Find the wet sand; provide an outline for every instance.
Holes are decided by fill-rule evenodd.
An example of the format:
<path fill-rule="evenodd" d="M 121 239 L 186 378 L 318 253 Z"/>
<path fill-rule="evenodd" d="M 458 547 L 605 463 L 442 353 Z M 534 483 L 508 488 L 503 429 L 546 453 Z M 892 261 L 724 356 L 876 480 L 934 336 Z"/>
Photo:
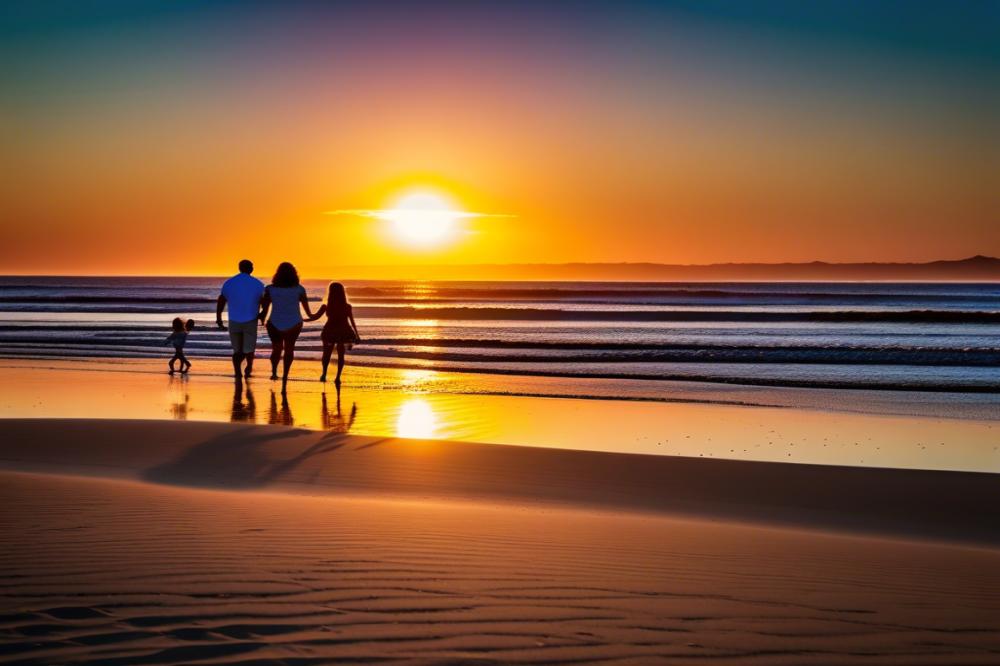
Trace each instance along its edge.
<path fill-rule="evenodd" d="M 991 475 L 704 460 L 383 438 L 243 424 L 8 419 L 0 449 L 0 486 L 3 584 L 0 588 L 0 661 L 7 663 L 175 664 L 203 661 L 220 664 L 365 662 L 459 663 L 624 662 L 805 664 L 886 663 L 926 664 L 996 663 L 1000 657 L 1000 537 L 993 519 L 1000 492 Z"/>
<path fill-rule="evenodd" d="M 1000 397 L 909 394 L 888 397 L 884 392 L 838 392 L 707 386 L 662 387 L 655 400 L 648 386 L 608 385 L 588 379 L 585 388 L 576 381 L 350 367 L 341 393 L 316 381 L 317 363 L 297 361 L 287 400 L 281 397 L 278 384 L 258 376 L 237 392 L 223 362 L 196 360 L 195 372 L 188 376 L 166 376 L 162 363 L 121 359 L 114 362 L 0 360 L 0 382 L 13 389 L 0 393 L 0 414 L 6 417 L 159 419 L 274 424 L 371 436 L 426 438 L 626 453 L 840 465 L 1000 472 L 1000 401 Z M 587 399 L 568 397 L 585 389 L 590 395 L 609 397 L 619 390 L 627 400 Z M 903 405 L 917 414 L 900 413 Z"/>

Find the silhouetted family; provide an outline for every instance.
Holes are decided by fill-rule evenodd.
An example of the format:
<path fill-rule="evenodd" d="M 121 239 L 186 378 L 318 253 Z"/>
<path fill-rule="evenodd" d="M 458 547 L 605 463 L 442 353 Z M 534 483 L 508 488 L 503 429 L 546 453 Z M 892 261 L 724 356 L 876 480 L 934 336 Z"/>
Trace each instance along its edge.
<path fill-rule="evenodd" d="M 289 262 L 280 263 L 269 285 L 252 276 L 254 266 L 250 260 L 242 260 L 239 264 L 239 273 L 225 281 L 217 301 L 216 322 L 219 329 L 228 330 L 233 351 L 232 358 L 234 376 L 237 382 L 252 375 L 258 324 L 265 324 L 271 343 L 271 379 L 278 379 L 278 364 L 282 363 L 282 392 L 286 392 L 288 376 L 295 356 L 296 343 L 306 321 L 314 321 L 326 315 L 326 320 L 322 332 L 322 372 L 320 380 L 325 382 L 333 350 L 337 351 L 337 371 L 334 381 L 339 389 L 347 349 L 361 340 L 343 284 L 335 281 L 329 284 L 326 300 L 314 314 L 296 268 Z M 182 374 L 192 366 L 182 352 L 188 333 L 195 323 L 176 318 L 173 323 L 173 331 L 166 341 L 176 349 L 169 363 L 170 373 L 175 372 L 174 363 L 180 361 Z M 228 308 L 228 326 L 222 322 L 222 314 Z"/>

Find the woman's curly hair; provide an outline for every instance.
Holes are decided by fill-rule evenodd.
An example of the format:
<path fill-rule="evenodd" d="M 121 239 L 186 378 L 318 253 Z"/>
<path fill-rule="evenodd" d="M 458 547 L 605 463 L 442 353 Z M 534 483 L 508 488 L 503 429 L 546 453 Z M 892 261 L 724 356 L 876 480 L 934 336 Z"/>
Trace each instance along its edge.
<path fill-rule="evenodd" d="M 300 280 L 297 270 L 291 262 L 281 262 L 278 266 L 272 278 L 271 285 L 277 287 L 292 287 L 299 286 Z"/>

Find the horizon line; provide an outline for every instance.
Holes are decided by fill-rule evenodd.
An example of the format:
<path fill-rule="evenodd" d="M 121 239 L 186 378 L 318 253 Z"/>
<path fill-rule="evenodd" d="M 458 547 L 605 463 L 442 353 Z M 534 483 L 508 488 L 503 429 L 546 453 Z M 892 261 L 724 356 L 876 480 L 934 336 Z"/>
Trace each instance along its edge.
<path fill-rule="evenodd" d="M 423 272 L 436 270 L 457 271 L 472 269 L 535 269 L 585 268 L 602 269 L 625 268 L 672 269 L 679 270 L 730 269 L 751 268 L 755 269 L 820 268 L 846 269 L 855 268 L 907 268 L 914 269 L 960 265 L 976 262 L 995 263 L 1000 270 L 1000 257 L 979 254 L 957 259 L 938 259 L 923 261 L 870 261 L 836 262 L 818 260 L 797 262 L 722 262 L 698 264 L 676 264 L 653 262 L 586 262 L 528 263 L 435 264 L 362 264 L 331 266 L 321 269 L 320 273 L 387 270 Z M 74 273 L 14 272 L 0 274 L 1 278 L 46 277 L 84 278 L 88 277 L 141 278 L 169 277 L 190 278 L 225 277 L 228 273 L 203 272 L 199 273 L 177 273 L 161 272 L 139 273 L 80 272 Z M 843 280 L 801 277 L 793 281 L 826 281 L 884 282 L 888 281 L 949 282 L 961 281 L 961 277 L 937 279 L 860 277 L 852 279 L 845 275 Z M 434 281 L 497 281 L 497 277 L 489 278 L 364 278 L 343 278 L 344 279 L 373 279 L 386 280 L 423 279 Z M 557 278 L 505 277 L 498 281 L 588 281 L 584 278 Z M 749 282 L 760 281 L 781 282 L 783 278 L 706 278 L 697 281 L 711 281 Z M 665 280 L 604 277 L 599 281 L 693 281 L 681 278 Z"/>

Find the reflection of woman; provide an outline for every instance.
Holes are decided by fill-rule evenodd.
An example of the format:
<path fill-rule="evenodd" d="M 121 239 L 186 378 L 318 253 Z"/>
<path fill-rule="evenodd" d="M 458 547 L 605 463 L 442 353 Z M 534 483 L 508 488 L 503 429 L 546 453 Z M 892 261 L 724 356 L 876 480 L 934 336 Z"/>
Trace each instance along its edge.
<path fill-rule="evenodd" d="M 339 389 L 345 358 L 345 351 L 360 340 L 353 314 L 352 306 L 348 303 L 344 286 L 338 282 L 330 282 L 326 303 L 322 305 L 314 316 L 310 316 L 310 321 L 320 318 L 324 313 L 328 316 L 321 335 L 323 347 L 321 381 L 326 381 L 328 367 L 334 347 L 338 355 L 337 373 L 334 382 Z"/>
<path fill-rule="evenodd" d="M 303 320 L 300 310 L 300 305 L 311 319 L 315 318 L 310 309 L 305 289 L 301 286 L 298 273 L 294 266 L 288 262 L 282 262 L 278 267 L 270 284 L 266 288 L 261 304 L 260 320 L 265 322 L 270 308 L 270 317 L 267 321 L 266 327 L 272 346 L 270 358 L 272 369 L 271 379 L 277 379 L 277 368 L 279 360 L 283 360 L 282 393 L 286 391 L 289 372 L 294 358 L 295 345 L 303 326 Z"/>
<path fill-rule="evenodd" d="M 275 393 L 272 391 L 270 397 L 270 405 L 268 417 L 268 424 L 275 425 L 294 426 L 294 420 L 286 393 L 282 392 L 281 406 L 279 410 Z"/>

